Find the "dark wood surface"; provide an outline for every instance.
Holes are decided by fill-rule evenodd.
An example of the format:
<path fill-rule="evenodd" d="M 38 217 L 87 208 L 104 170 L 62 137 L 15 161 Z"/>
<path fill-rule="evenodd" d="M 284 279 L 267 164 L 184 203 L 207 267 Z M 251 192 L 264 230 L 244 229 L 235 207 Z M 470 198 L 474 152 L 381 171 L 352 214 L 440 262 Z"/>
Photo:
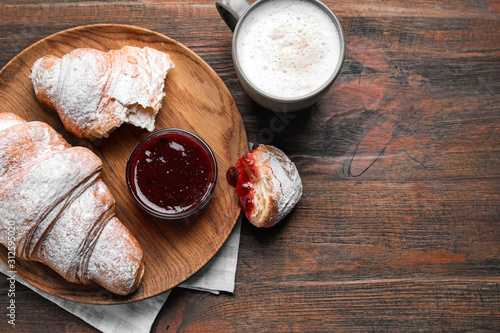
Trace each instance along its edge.
<path fill-rule="evenodd" d="M 342 72 L 333 87 L 316 106 L 287 119 L 257 106 L 245 93 L 237 79 L 231 59 L 231 33 L 216 12 L 213 1 L 53 1 L 5 0 L 0 3 L 0 67 L 4 65 L 29 45 L 55 32 L 81 25 L 101 23 L 130 24 L 160 32 L 186 45 L 204 59 L 220 76 L 234 97 L 242 115 L 250 141 L 275 145 L 282 149 L 295 161 L 304 182 L 304 196 L 292 214 L 275 227 L 262 231 L 243 221 L 235 293 L 216 296 L 207 293 L 175 288 L 153 326 L 152 332 L 372 332 L 498 332 L 500 325 L 500 2 L 463 0 L 325 1 L 337 14 L 346 33 L 347 51 Z M 95 332 L 92 327 L 19 284 L 16 291 L 16 332 Z M 0 278 L 0 305 L 6 307 L 8 282 Z M 11 330 L 3 309 L 0 318 L 0 332 Z"/>

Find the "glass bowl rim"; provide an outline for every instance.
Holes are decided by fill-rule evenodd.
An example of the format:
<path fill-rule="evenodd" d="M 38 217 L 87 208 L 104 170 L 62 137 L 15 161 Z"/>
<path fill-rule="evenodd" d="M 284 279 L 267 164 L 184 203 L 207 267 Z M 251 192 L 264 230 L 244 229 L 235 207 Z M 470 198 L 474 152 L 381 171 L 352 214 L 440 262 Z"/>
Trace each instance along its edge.
<path fill-rule="evenodd" d="M 145 211 L 151 215 L 163 219 L 181 219 L 192 215 L 204 208 L 212 196 L 216 186 L 218 175 L 217 161 L 213 152 L 209 145 L 197 135 L 184 129 L 178 128 L 163 128 L 155 131 L 149 134 L 138 142 L 131 151 L 127 160 L 126 173 L 126 178 L 127 186 L 135 202 Z M 138 196 L 132 185 L 131 172 L 132 164 L 135 159 L 137 154 L 144 145 L 152 139 L 161 135 L 175 133 L 192 138 L 209 154 L 213 167 L 213 179 L 209 184 L 208 188 L 203 195 L 201 200 L 195 207 L 183 212 L 172 214 L 163 213 L 153 209 L 143 202 Z"/>

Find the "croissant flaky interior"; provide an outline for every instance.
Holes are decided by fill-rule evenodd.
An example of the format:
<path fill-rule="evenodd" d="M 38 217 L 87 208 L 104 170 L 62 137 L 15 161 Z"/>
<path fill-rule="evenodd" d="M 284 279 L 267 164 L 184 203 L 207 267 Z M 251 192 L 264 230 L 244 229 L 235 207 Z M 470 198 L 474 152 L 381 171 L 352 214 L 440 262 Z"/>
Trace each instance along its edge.
<path fill-rule="evenodd" d="M 37 60 L 32 67 L 31 77 L 36 95 L 40 102 L 57 111 L 66 129 L 73 134 L 81 138 L 96 139 L 107 136 L 115 129 L 124 123 L 130 123 L 150 131 L 154 130 L 156 115 L 161 107 L 161 102 L 164 95 L 164 83 L 168 71 L 175 66 L 168 54 L 148 47 L 141 48 L 126 46 L 120 49 L 104 52 L 94 49 L 86 48 L 76 49 L 60 58 L 49 55 Z"/>
<path fill-rule="evenodd" d="M 115 200 L 101 178 L 102 161 L 87 148 L 70 146 L 60 135 L 47 124 L 40 122 L 27 122 L 12 113 L 0 113 L 0 242 L 20 259 L 43 262 L 70 282 L 89 284 L 94 282 L 119 295 L 126 295 L 137 289 L 144 273 L 143 252 L 138 242 L 130 232 L 115 216 Z"/>

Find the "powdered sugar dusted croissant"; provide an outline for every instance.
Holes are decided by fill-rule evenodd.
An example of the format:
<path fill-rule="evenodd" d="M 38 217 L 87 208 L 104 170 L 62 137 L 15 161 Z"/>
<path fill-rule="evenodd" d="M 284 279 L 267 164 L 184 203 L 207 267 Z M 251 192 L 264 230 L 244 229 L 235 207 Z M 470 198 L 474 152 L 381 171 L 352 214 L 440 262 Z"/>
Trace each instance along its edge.
<path fill-rule="evenodd" d="M 239 159 L 234 167 L 230 168 L 227 173 L 228 182 L 235 187 L 243 211 L 251 223 L 258 227 L 270 227 L 274 225 L 291 212 L 302 196 L 302 184 L 300 176 L 296 167 L 283 151 L 275 147 L 267 145 L 260 145 L 259 147 L 249 152 Z"/>
<path fill-rule="evenodd" d="M 144 270 L 142 249 L 132 234 L 115 216 L 115 202 L 107 187 L 101 179 L 102 161 L 94 154 L 84 147 L 71 147 L 63 138 L 47 124 L 40 122 L 26 122 L 21 118 L 9 113 L 0 113 L 0 242 L 19 258 L 32 261 L 39 261 L 47 265 L 71 282 L 89 284 L 95 282 L 114 293 L 122 295 L 126 295 L 136 290 L 142 279 Z"/>
<path fill-rule="evenodd" d="M 32 67 L 31 79 L 33 83 L 36 95 L 40 102 L 57 111 L 64 125 L 68 131 L 81 138 L 95 139 L 108 136 L 110 132 L 124 123 L 130 123 L 149 130 L 154 130 L 155 117 L 161 107 L 161 102 L 164 95 L 164 82 L 168 71 L 175 66 L 168 54 L 148 47 L 142 48 L 126 46 L 121 49 L 104 52 L 88 48 L 76 49 L 60 58 L 49 55 L 37 60 Z"/>

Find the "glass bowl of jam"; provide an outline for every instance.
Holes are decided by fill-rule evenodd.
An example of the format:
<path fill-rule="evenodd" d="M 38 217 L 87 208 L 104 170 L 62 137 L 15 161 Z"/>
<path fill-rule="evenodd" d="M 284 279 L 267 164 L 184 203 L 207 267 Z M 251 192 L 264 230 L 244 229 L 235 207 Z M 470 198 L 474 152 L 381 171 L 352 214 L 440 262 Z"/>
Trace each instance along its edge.
<path fill-rule="evenodd" d="M 139 206 L 153 216 L 164 219 L 180 219 L 193 214 L 203 208 L 209 200 L 215 188 L 217 179 L 217 165 L 215 157 L 209 146 L 200 138 L 194 134 L 183 129 L 169 128 L 153 132 L 138 143 L 131 153 L 127 163 L 126 174 L 127 185 L 133 197 Z"/>

